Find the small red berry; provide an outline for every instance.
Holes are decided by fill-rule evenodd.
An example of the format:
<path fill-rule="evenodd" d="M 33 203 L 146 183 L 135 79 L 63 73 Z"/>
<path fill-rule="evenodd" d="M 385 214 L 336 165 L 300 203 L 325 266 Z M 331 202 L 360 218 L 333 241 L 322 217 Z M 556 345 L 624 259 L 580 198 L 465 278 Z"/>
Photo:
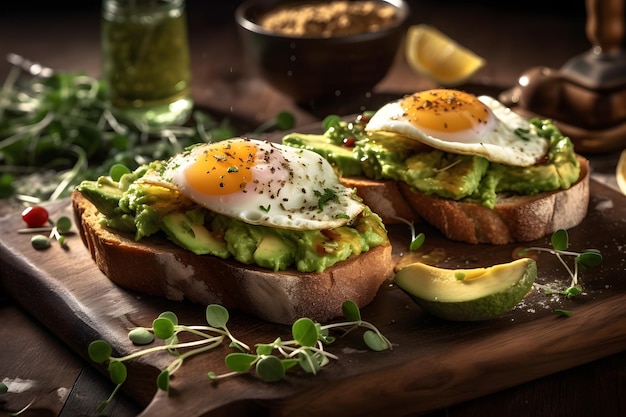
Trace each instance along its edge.
<path fill-rule="evenodd" d="M 21 214 L 23 220 L 29 228 L 38 227 L 42 227 L 46 225 L 48 221 L 49 217 L 48 211 L 44 207 L 38 206 L 32 206 L 23 210 Z"/>
<path fill-rule="evenodd" d="M 352 136 L 348 137 L 347 137 L 342 140 L 343 145 L 347 147 L 354 147 L 355 145 L 356 139 Z"/>

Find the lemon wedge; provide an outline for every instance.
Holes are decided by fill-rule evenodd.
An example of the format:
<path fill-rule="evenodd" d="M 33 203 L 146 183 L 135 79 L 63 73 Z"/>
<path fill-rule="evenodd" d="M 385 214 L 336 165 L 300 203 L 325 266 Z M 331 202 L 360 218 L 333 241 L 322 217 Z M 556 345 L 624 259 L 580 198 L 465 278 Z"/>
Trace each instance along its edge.
<path fill-rule="evenodd" d="M 535 260 L 528 258 L 523 258 L 508 263 L 495 265 L 487 268 L 465 269 L 444 269 L 421 263 L 413 263 L 401 269 L 394 278 L 395 283 L 425 310 L 438 317 L 454 321 L 476 321 L 497 318 L 512 309 L 524 298 L 531 288 L 537 276 L 537 266 Z"/>
<path fill-rule="evenodd" d="M 624 194 L 626 194 L 626 149 L 621 152 L 617 165 L 616 170 L 616 178 L 618 186 L 620 190 Z"/>
<path fill-rule="evenodd" d="M 435 81 L 443 86 L 455 86 L 464 83 L 481 68 L 486 64 L 485 60 L 473 52 L 459 44 L 449 37 L 430 25 L 421 24 L 408 27 L 405 44 L 405 57 L 408 64 L 414 71 Z"/>

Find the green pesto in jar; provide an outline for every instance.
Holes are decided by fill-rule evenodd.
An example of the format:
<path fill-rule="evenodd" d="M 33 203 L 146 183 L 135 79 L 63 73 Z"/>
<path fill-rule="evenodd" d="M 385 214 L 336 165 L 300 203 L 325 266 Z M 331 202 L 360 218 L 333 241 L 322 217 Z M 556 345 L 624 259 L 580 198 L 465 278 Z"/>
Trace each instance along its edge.
<path fill-rule="evenodd" d="M 146 0 L 105 0 L 102 15 L 102 28 L 103 76 L 108 83 L 110 100 L 114 107 L 123 108 L 152 107 L 172 103 L 189 96 L 191 76 L 186 17 L 183 0 L 166 1 Z"/>

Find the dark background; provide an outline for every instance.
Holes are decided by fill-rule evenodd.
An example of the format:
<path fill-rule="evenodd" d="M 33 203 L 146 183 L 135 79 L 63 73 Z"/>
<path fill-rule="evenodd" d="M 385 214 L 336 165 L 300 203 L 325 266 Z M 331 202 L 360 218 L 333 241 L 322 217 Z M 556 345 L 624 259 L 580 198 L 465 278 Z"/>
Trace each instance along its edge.
<path fill-rule="evenodd" d="M 518 12 L 522 15 L 545 14 L 570 16 L 575 15 L 584 15 L 585 9 L 585 0 L 523 0 L 519 1 L 495 0 L 408 0 L 414 13 L 419 13 L 419 9 L 433 3 L 453 7 L 457 4 L 475 4 L 481 7 L 488 7 L 494 10 L 512 11 Z M 0 14 L 1 18 L 19 17 L 20 14 L 50 14 L 74 12 L 85 12 L 98 11 L 101 3 L 97 0 L 73 0 L 39 1 L 3 1 L 0 5 Z M 242 0 L 187 0 L 187 6 L 190 11 L 201 12 L 202 18 L 209 22 L 230 17 Z M 529 21 L 529 26 L 532 27 L 532 21 Z"/>

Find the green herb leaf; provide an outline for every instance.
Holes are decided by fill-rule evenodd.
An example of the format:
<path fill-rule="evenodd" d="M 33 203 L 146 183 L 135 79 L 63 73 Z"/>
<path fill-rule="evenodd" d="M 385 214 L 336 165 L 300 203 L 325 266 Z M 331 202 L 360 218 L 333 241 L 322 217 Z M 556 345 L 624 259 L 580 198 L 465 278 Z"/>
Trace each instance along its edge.
<path fill-rule="evenodd" d="M 172 321 L 167 318 L 160 317 L 153 320 L 153 327 L 154 335 L 160 339 L 165 340 L 171 338 L 174 334 L 175 329 Z"/>
<path fill-rule="evenodd" d="M 248 370 L 254 364 L 258 357 L 257 355 L 242 353 L 231 353 L 225 357 L 225 362 L 229 369 L 236 372 L 243 372 Z"/>
<path fill-rule="evenodd" d="M 127 369 L 125 365 L 121 362 L 117 360 L 111 360 L 109 364 L 108 369 L 110 376 L 111 381 L 115 384 L 122 384 L 126 381 L 127 375 Z"/>
<path fill-rule="evenodd" d="M 229 319 L 229 314 L 227 309 L 220 305 L 213 304 L 206 307 L 206 317 L 207 323 L 211 326 L 218 328 L 225 328 L 227 323 Z"/>
<path fill-rule="evenodd" d="M 285 111 L 280 111 L 276 116 L 276 126 L 281 130 L 287 130 L 292 129 L 295 125 L 295 116 L 291 112 Z"/>
<path fill-rule="evenodd" d="M 322 126 L 324 131 L 328 130 L 332 127 L 338 126 L 342 120 L 340 116 L 336 115 L 327 115 L 322 121 Z"/>
<path fill-rule="evenodd" d="M 411 241 L 410 246 L 410 251 L 414 251 L 418 249 L 422 246 L 425 241 L 425 235 L 424 233 L 420 233 Z"/>
<path fill-rule="evenodd" d="M 286 371 L 284 366 L 282 362 L 278 357 L 274 356 L 267 356 L 258 361 L 256 367 L 256 371 L 257 375 L 261 377 L 264 381 L 269 382 L 276 382 L 281 380 L 285 377 Z"/>
<path fill-rule="evenodd" d="M 590 249 L 580 254 L 575 258 L 577 262 L 584 266 L 588 268 L 595 267 L 601 264 L 603 260 L 602 256 L 600 252 L 594 249 Z"/>
<path fill-rule="evenodd" d="M 260 356 L 270 355 L 274 349 L 274 346 L 279 345 L 281 341 L 279 337 L 273 344 L 257 344 L 256 347 L 256 354 Z"/>
<path fill-rule="evenodd" d="M 298 358 L 298 363 L 303 370 L 307 373 L 316 374 L 320 371 L 321 367 L 327 363 L 327 359 L 325 356 L 319 357 L 315 355 L 308 351 L 302 351 Z M 326 359 L 326 361 L 323 360 Z"/>
<path fill-rule="evenodd" d="M 123 175 L 131 173 L 131 171 L 129 168 L 122 164 L 113 164 L 109 170 L 109 175 L 113 181 L 118 182 L 119 182 L 121 178 Z"/>
<path fill-rule="evenodd" d="M 50 247 L 50 240 L 47 236 L 39 234 L 38 234 L 31 237 L 31 244 L 33 248 L 39 250 L 46 249 Z"/>
<path fill-rule="evenodd" d="M 154 341 L 154 337 L 153 333 L 146 329 L 147 328 L 139 327 L 131 330 L 128 334 L 129 340 L 137 345 L 144 345 L 152 343 Z"/>
<path fill-rule="evenodd" d="M 57 221 L 56 223 L 56 227 L 59 233 L 67 233 L 71 229 L 72 223 L 71 219 L 69 217 L 65 216 L 61 216 Z"/>
<path fill-rule="evenodd" d="M 174 325 L 178 325 L 179 323 L 178 318 L 176 314 L 170 311 L 164 311 L 166 312 L 162 312 L 158 317 L 160 318 L 164 318 L 170 320 Z"/>
<path fill-rule="evenodd" d="M 332 201 L 336 201 L 338 198 L 336 193 L 333 189 L 325 188 L 323 193 L 317 190 L 314 190 L 314 194 L 318 197 L 318 211 L 322 211 L 327 204 Z"/>
<path fill-rule="evenodd" d="M 551 244 L 554 249 L 558 251 L 566 250 L 569 245 L 568 240 L 568 236 L 567 231 L 563 229 L 559 229 L 552 234 L 551 239 Z"/>
<path fill-rule="evenodd" d="M 8 387 L 5 383 L 1 382 L 0 383 L 0 394 L 3 394 L 8 392 Z"/>
<path fill-rule="evenodd" d="M 387 341 L 381 338 L 380 334 L 371 330 L 368 330 L 363 333 L 363 339 L 365 343 L 371 350 L 376 351 L 383 351 L 389 349 L 389 345 Z"/>
<path fill-rule="evenodd" d="M 162 390 L 167 392 L 168 390 L 169 392 L 170 380 L 170 373 L 168 369 L 165 369 L 158 375 L 157 380 L 157 387 Z"/>
<path fill-rule="evenodd" d="M 361 318 L 360 310 L 355 302 L 351 300 L 346 300 L 342 305 L 342 312 L 345 318 L 349 321 L 360 322 Z"/>
<path fill-rule="evenodd" d="M 308 318 L 301 318 L 296 320 L 292 326 L 292 335 L 295 341 L 302 346 L 312 347 L 317 343 L 318 337 L 318 332 L 316 324 L 312 320 Z"/>
<path fill-rule="evenodd" d="M 91 360 L 97 363 L 103 363 L 110 359 L 112 353 L 112 349 L 111 345 L 107 342 L 103 340 L 94 340 L 88 347 L 88 354 Z"/>

